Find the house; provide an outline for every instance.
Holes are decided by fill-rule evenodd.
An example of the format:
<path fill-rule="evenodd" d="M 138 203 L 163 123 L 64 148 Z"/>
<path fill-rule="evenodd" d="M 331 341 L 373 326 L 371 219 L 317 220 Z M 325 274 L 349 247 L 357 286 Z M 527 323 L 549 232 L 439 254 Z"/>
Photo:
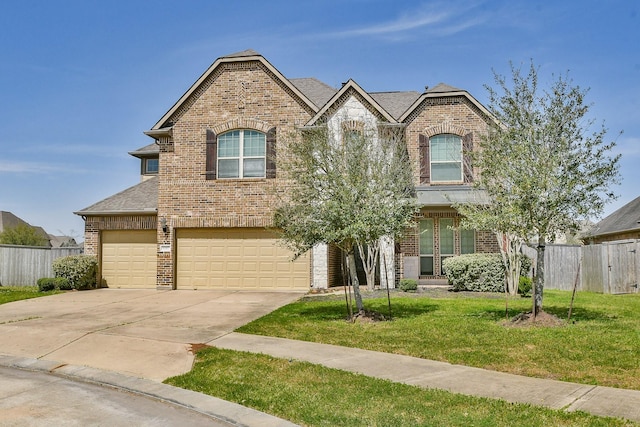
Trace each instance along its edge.
<path fill-rule="evenodd" d="M 7 211 L 0 211 L 0 232 L 2 232 L 9 228 L 13 228 L 19 226 L 25 226 L 30 227 L 34 230 L 36 235 L 40 237 L 45 243 L 44 246 L 48 247 L 52 246 L 50 237 L 42 227 L 37 226 L 33 226 L 29 224 L 25 221 L 18 217 L 12 213 Z"/>
<path fill-rule="evenodd" d="M 585 242 L 591 244 L 630 239 L 640 239 L 640 196 L 633 200 L 600 221 L 596 224 L 584 238 Z"/>
<path fill-rule="evenodd" d="M 473 201 L 477 196 L 471 186 L 474 173 L 465 161 L 465 152 L 472 150 L 492 119 L 490 113 L 469 92 L 442 83 L 422 92 L 367 92 L 351 79 L 337 89 L 313 78 L 288 79 L 259 53 L 249 50 L 218 58 L 150 130 L 144 132 L 155 142 L 130 153 L 141 160 L 141 183 L 75 213 L 85 218 L 85 253 L 98 255 L 102 282 L 108 287 L 142 287 L 174 289 L 225 288 L 238 289 L 292 289 L 325 288 L 339 284 L 341 255 L 337 248 L 318 244 L 312 251 L 292 262 L 290 252 L 277 243 L 277 234 L 271 230 L 275 191 L 285 183 L 278 174 L 278 138 L 300 127 L 324 123 L 348 131 L 379 122 L 404 128 L 421 208 L 417 224 L 400 242 L 390 242 L 383 249 L 390 264 L 391 287 L 399 276 L 419 278 L 425 283 L 447 283 L 442 271 L 442 259 L 459 254 L 498 251 L 493 233 L 456 230 L 460 217 L 450 204 L 455 201 Z"/>

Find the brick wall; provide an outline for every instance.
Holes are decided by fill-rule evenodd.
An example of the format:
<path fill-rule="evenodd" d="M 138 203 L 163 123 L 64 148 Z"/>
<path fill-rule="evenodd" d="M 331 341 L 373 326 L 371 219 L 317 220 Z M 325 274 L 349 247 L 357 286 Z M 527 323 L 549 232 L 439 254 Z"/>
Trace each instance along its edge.
<path fill-rule="evenodd" d="M 174 227 L 265 227 L 271 225 L 272 210 L 276 202 L 276 190 L 283 184 L 280 179 L 228 179 L 206 180 L 206 132 L 208 128 L 218 134 L 235 129 L 253 129 L 266 132 L 275 126 L 277 134 L 277 141 L 287 137 L 296 127 L 305 123 L 312 117 L 313 111 L 293 94 L 272 72 L 259 61 L 223 64 L 209 76 L 201 86 L 168 121 L 173 123 L 173 137 L 160 152 L 160 181 L 158 207 L 158 218 L 166 218 L 171 230 L 167 235 L 158 229 L 158 244 L 174 242 Z M 173 283 L 174 269 L 172 255 L 165 253 L 158 257 L 158 284 L 169 286 Z M 276 143 L 278 150 L 283 145 Z"/>

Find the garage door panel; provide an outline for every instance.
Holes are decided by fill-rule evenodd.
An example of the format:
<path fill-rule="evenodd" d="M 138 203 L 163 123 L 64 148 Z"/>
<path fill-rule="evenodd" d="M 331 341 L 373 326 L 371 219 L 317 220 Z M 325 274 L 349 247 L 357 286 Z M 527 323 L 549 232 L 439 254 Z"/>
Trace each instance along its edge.
<path fill-rule="evenodd" d="M 196 288 L 200 287 L 213 288 L 264 289 L 308 289 L 310 280 L 309 258 L 305 256 L 292 263 L 292 252 L 278 245 L 277 238 L 272 232 L 264 229 L 184 229 L 177 231 L 177 288 Z M 200 260 L 207 272 L 198 268 L 198 275 L 192 265 L 193 251 L 196 247 L 200 249 L 206 247 L 207 260 Z M 196 275 L 201 278 L 195 282 Z"/>
<path fill-rule="evenodd" d="M 102 278 L 107 286 L 119 288 L 154 288 L 156 284 L 156 230 L 136 231 L 103 231 L 101 237 L 102 241 L 101 260 L 101 270 Z"/>

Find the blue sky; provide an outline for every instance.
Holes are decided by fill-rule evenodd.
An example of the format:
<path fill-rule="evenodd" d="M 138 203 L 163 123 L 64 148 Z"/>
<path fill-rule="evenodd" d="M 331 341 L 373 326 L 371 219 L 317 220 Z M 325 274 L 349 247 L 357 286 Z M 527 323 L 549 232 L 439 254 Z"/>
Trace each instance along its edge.
<path fill-rule="evenodd" d="M 617 141 L 616 153 L 621 153 L 622 184 L 614 188 L 620 198 L 606 209 L 607 214 L 640 195 L 640 47 L 640 2 L 625 0 L 384 1 L 380 0 L 269 1 L 7 0 L 0 15 L 0 38 L 3 48 L 0 63 L 0 116 L 4 119 L 0 135 L 0 210 L 10 211 L 32 224 L 43 226 L 49 233 L 82 235 L 84 222 L 72 213 L 139 182 L 139 161 L 126 153 L 153 142 L 141 132 L 150 129 L 217 57 L 250 48 L 258 51 L 288 78 L 315 77 L 337 88 L 351 77 L 367 91 L 423 90 L 442 82 L 467 90 L 481 102 L 487 104 L 486 84 L 494 85 L 492 70 L 508 76 L 509 61 L 526 66 L 531 58 L 538 67 L 542 85 L 568 70 L 574 83 L 590 90 L 587 101 L 593 104 L 590 116 L 609 128 L 608 139 Z"/>

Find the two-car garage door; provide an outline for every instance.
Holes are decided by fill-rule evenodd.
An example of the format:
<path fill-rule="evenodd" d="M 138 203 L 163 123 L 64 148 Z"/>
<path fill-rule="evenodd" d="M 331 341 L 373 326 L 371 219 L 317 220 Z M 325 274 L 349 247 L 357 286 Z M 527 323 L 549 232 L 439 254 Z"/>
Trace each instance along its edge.
<path fill-rule="evenodd" d="M 276 236 L 270 231 L 260 228 L 228 228 L 223 229 L 177 229 L 176 279 L 177 289 L 221 288 L 242 289 L 308 289 L 310 282 L 310 265 L 308 256 L 301 257 L 295 261 L 291 261 L 292 253 L 278 244 Z"/>

